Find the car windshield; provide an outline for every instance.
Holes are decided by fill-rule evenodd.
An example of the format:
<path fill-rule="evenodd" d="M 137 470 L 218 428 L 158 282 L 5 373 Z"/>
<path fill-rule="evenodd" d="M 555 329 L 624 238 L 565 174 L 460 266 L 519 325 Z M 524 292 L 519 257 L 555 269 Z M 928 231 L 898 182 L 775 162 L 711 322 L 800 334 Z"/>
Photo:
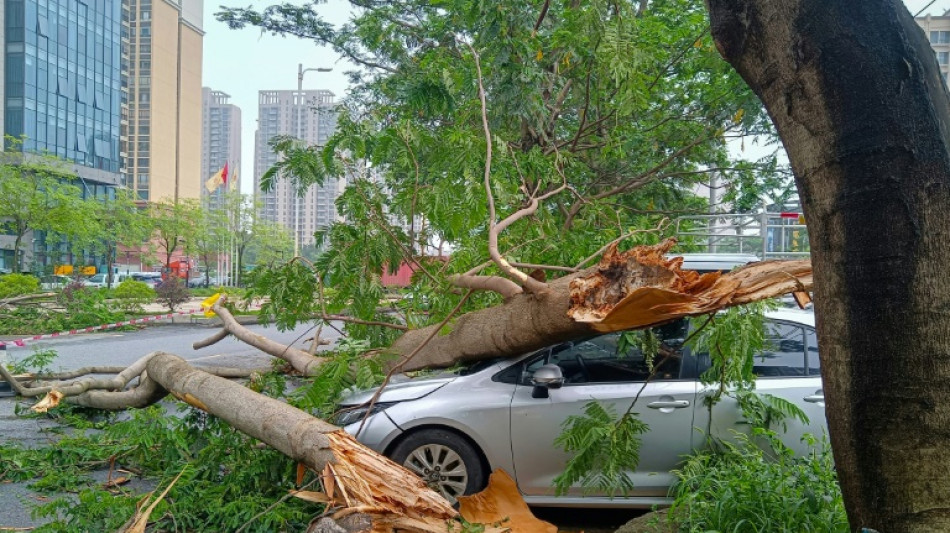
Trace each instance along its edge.
<path fill-rule="evenodd" d="M 97 274 L 90 277 L 90 281 L 95 282 L 104 282 L 105 280 L 105 274 Z"/>

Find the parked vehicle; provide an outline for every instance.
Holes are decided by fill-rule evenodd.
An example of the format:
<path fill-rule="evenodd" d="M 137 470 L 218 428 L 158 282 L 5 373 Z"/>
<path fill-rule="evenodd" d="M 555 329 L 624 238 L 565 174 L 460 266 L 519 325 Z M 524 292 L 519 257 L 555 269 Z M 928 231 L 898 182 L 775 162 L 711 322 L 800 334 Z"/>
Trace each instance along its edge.
<path fill-rule="evenodd" d="M 109 286 L 108 279 L 108 273 L 99 273 L 82 280 L 83 285 L 87 287 L 102 288 Z M 111 287 L 115 287 L 127 279 L 133 279 L 133 273 L 114 273 L 112 276 L 112 282 Z"/>
<path fill-rule="evenodd" d="M 162 281 L 162 277 L 161 273 L 157 272 L 139 272 L 137 273 L 132 273 L 131 276 L 133 280 L 144 282 L 152 288 L 156 288 Z"/>
<path fill-rule="evenodd" d="M 49 275 L 40 277 L 40 290 L 58 290 L 67 286 L 72 280 L 72 279 L 67 276 L 57 275 Z"/>
<path fill-rule="evenodd" d="M 356 435 L 363 419 L 369 413 L 358 440 L 412 470 L 450 499 L 483 489 L 493 468 L 503 468 L 513 477 L 528 504 L 543 506 L 605 507 L 610 506 L 643 507 L 669 503 L 668 492 L 683 457 L 707 444 L 706 432 L 725 438 L 747 429 L 735 400 L 727 397 L 710 412 L 703 399 L 714 392 L 714 387 L 704 388 L 698 378 L 709 366 L 708 354 L 696 353 L 682 345 L 690 333 L 688 321 L 682 320 L 653 329 L 665 349 L 677 351 L 680 356 L 665 359 L 657 375 L 643 386 L 650 371 L 638 347 L 619 351 L 621 331 L 555 345 L 515 359 L 499 359 L 480 362 L 459 371 L 410 380 L 388 386 L 372 406 L 373 390 L 357 393 L 345 399 L 335 423 Z M 626 498 L 611 498 L 606 493 L 585 493 L 577 486 L 564 496 L 554 496 L 553 479 L 562 472 L 568 456 L 553 445 L 567 416 L 582 414 L 585 404 L 594 399 L 612 406 L 615 412 L 624 412 L 638 393 L 636 412 L 651 429 L 643 435 L 639 466 L 630 476 L 636 488 Z M 808 415 L 810 424 L 788 420 L 784 441 L 795 450 L 806 451 L 800 437 L 805 433 L 821 436 L 825 429 L 824 407 L 813 312 L 785 309 L 768 313 L 769 349 L 754 358 L 758 391 L 792 401 Z"/>
<path fill-rule="evenodd" d="M 708 354 L 696 353 L 684 344 L 690 333 L 688 320 L 681 320 L 653 329 L 663 348 L 679 355 L 661 362 L 657 375 L 647 382 L 650 371 L 638 346 L 619 351 L 621 331 L 554 345 L 517 358 L 482 361 L 455 372 L 408 380 L 389 385 L 371 406 L 375 390 L 357 392 L 342 401 L 336 423 L 358 437 L 360 441 L 420 475 L 450 501 L 483 488 L 492 469 L 503 468 L 515 479 L 526 501 L 532 505 L 591 507 L 645 507 L 671 503 L 667 493 L 675 478 L 671 471 L 680 465 L 684 456 L 706 445 L 708 433 L 727 439 L 737 431 L 748 430 L 735 399 L 726 397 L 710 412 L 703 400 L 715 391 L 702 385 L 698 377 L 710 366 Z M 630 475 L 636 488 L 623 499 L 574 487 L 565 496 L 555 497 L 553 479 L 563 471 L 568 456 L 553 444 L 568 416 L 582 414 L 586 403 L 596 399 L 623 413 L 639 393 L 635 410 L 651 430 L 643 435 L 639 466 Z M 805 452 L 802 434 L 822 435 L 825 430 L 824 406 L 813 311 L 783 309 L 768 313 L 768 349 L 754 359 L 758 391 L 791 401 L 805 412 L 810 421 L 807 425 L 788 419 L 784 441 L 795 450 Z M 702 272 L 729 270 L 759 258 L 748 254 L 686 254 L 683 267 Z"/>

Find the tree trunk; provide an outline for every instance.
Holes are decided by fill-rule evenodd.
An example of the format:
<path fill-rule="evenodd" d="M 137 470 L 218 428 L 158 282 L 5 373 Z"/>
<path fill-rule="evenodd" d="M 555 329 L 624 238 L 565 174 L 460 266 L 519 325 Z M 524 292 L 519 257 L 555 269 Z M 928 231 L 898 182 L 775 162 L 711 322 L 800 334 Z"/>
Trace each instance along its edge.
<path fill-rule="evenodd" d="M 950 530 L 950 430 L 950 295 L 950 216 L 948 128 L 950 124 L 950 98 L 927 39 L 900 0 L 788 0 L 781 2 L 749 0 L 707 0 L 716 46 L 764 102 L 780 134 L 792 164 L 810 232 L 816 292 L 816 309 L 829 430 L 850 524 L 855 531 L 865 527 L 890 533 Z"/>

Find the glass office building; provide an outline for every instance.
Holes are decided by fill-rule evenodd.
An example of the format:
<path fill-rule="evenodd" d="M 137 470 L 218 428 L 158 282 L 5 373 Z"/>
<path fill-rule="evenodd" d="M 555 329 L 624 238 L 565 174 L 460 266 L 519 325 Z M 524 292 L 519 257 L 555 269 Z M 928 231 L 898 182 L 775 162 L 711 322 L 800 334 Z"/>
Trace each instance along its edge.
<path fill-rule="evenodd" d="M 4 27 L 5 38 L 4 63 L 4 134 L 25 137 L 23 151 L 50 154 L 75 162 L 77 166 L 97 169 L 118 178 L 121 163 L 119 151 L 121 83 L 121 0 L 5 0 Z"/>
<path fill-rule="evenodd" d="M 28 153 L 48 154 L 67 161 L 67 170 L 79 177 L 73 183 L 81 189 L 84 197 L 104 199 L 114 196 L 116 187 L 121 185 L 122 155 L 120 151 L 122 44 L 120 40 L 121 20 L 121 0 L 5 0 L 0 15 L 0 26 L 3 30 L 3 49 L 0 55 L 0 71 L 3 77 L 0 87 L 0 134 L 24 139 L 15 149 Z M 24 256 L 17 261 L 13 254 L 13 236 L 0 234 L 0 271 L 13 270 L 18 264 L 35 272 L 48 271 L 56 265 L 78 263 L 102 266 L 103 259 L 69 247 L 59 236 L 36 231 L 28 235 Z M 5 149 L 11 149 L 11 143 L 5 141 Z"/>

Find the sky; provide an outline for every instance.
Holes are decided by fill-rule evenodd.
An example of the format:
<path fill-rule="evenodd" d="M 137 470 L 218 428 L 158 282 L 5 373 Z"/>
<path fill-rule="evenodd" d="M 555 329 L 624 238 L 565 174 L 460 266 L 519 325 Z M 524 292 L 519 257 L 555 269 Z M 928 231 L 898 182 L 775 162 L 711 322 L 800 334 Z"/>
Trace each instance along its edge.
<path fill-rule="evenodd" d="M 304 77 L 303 89 L 326 89 L 334 92 L 338 100 L 344 97 L 349 83 L 344 73 L 355 68 L 331 50 L 319 47 L 313 42 L 296 38 L 267 35 L 254 28 L 231 30 L 224 24 L 215 20 L 214 13 L 220 11 L 222 0 L 204 0 L 204 20 L 203 85 L 229 94 L 233 103 L 242 109 L 242 152 L 240 174 L 242 192 L 250 195 L 253 191 L 253 165 L 254 133 L 256 129 L 258 90 L 296 90 L 298 64 L 303 64 L 305 68 L 333 68 L 331 72 L 307 72 Z M 913 15 L 917 13 L 939 15 L 950 8 L 950 0 L 905 0 L 905 4 Z M 344 0 L 330 0 L 319 9 L 327 19 L 338 24 L 346 22 L 350 15 L 350 4 Z M 246 2 L 229 0 L 222 3 L 229 7 L 246 7 Z M 276 3 L 276 0 L 255 3 L 256 8 Z"/>

